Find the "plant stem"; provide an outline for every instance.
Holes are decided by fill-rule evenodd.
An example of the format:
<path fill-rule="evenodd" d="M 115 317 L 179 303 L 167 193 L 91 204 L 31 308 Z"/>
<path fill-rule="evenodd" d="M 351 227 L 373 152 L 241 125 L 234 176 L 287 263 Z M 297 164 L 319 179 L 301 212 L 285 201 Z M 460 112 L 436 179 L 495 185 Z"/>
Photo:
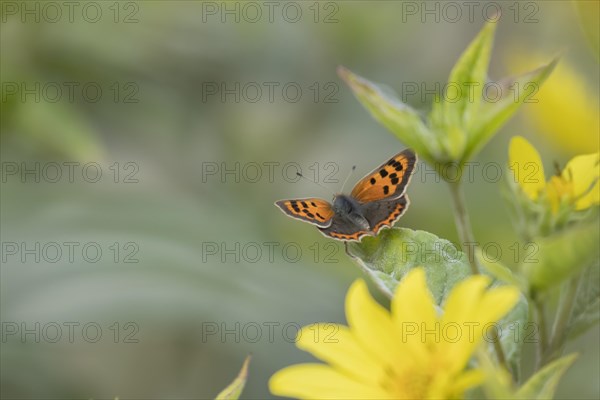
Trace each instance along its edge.
<path fill-rule="evenodd" d="M 448 181 L 450 189 L 453 205 L 457 231 L 464 250 L 466 246 L 468 259 L 473 275 L 478 275 L 480 270 L 475 255 L 475 241 L 468 213 L 466 207 L 466 203 L 459 180 L 452 182 Z M 494 346 L 499 364 L 506 368 L 507 371 L 513 372 L 508 364 L 501 344 L 497 337 L 494 341 Z"/>
<path fill-rule="evenodd" d="M 532 296 L 532 302 L 534 306 L 535 310 L 537 323 L 539 331 L 539 340 L 535 343 L 537 343 L 536 357 L 536 366 L 535 371 L 539 370 L 543 365 L 546 353 L 546 349 L 548 348 L 548 337 L 546 321 L 545 314 L 545 309 L 544 305 L 538 297 Z"/>
<path fill-rule="evenodd" d="M 496 333 L 494 340 L 494 347 L 497 357 L 499 364 L 503 366 L 510 372 L 513 379 L 514 381 L 514 375 L 512 370 L 508 364 L 501 344 L 499 340 L 499 338 Z"/>
<path fill-rule="evenodd" d="M 570 279 L 564 291 L 561 295 L 558 313 L 553 325 L 552 332 L 552 337 L 549 344 L 548 353 L 544 361 L 547 363 L 555 359 L 561 352 L 566 340 L 565 334 L 571 315 L 580 282 L 578 275 Z"/>
<path fill-rule="evenodd" d="M 470 219 L 466 207 L 466 203 L 459 180 L 454 182 L 448 182 L 450 189 L 458 235 L 464 251 L 465 247 L 471 269 L 474 275 L 479 274 L 479 268 L 475 256 L 475 241 L 470 222 Z"/>

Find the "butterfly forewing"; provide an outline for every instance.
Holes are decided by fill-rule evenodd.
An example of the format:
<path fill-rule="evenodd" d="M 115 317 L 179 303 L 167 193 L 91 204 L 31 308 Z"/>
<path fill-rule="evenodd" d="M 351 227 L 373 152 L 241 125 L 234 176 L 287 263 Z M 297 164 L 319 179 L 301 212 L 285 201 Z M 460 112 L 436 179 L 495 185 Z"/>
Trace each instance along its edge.
<path fill-rule="evenodd" d="M 389 200 L 401 197 L 404 193 L 407 185 L 414 170 L 414 166 L 417 159 L 415 154 L 411 149 L 406 149 L 395 156 L 370 173 L 357 183 L 350 195 L 360 202 L 365 203 L 382 200 Z"/>
<path fill-rule="evenodd" d="M 317 227 L 325 228 L 331 225 L 334 212 L 330 204 L 324 200 L 316 198 L 304 198 L 306 199 L 284 200 L 280 200 L 275 203 L 283 212 L 289 216 L 319 226 Z"/>

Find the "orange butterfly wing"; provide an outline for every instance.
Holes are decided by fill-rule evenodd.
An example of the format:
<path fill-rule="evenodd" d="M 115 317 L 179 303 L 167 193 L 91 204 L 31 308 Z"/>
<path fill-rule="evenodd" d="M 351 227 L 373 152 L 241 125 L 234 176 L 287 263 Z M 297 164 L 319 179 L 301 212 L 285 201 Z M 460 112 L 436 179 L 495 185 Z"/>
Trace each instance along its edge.
<path fill-rule="evenodd" d="M 351 193 L 351 196 L 362 203 L 383 200 L 391 200 L 399 197 L 403 195 L 412 175 L 417 158 L 415 153 L 408 148 L 401 152 L 363 178 L 362 180 L 357 183 Z"/>
<path fill-rule="evenodd" d="M 334 212 L 331 206 L 327 201 L 316 198 L 304 198 L 306 199 L 284 200 L 280 200 L 275 203 L 286 215 L 315 225 L 321 228 L 326 228 L 331 225 Z"/>

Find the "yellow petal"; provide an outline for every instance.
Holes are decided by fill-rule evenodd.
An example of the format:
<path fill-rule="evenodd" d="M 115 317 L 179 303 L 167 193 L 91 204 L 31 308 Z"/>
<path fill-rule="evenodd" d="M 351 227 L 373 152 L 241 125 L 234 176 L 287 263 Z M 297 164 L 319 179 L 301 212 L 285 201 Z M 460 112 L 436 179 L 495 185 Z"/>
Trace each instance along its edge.
<path fill-rule="evenodd" d="M 511 139 L 509 147 L 509 166 L 513 173 L 515 180 L 530 199 L 535 200 L 539 197 L 540 192 L 545 188 L 545 182 L 544 171 L 540 156 L 536 149 L 524 138 L 520 136 L 516 136 Z"/>
<path fill-rule="evenodd" d="M 492 331 L 484 332 L 484 330 L 493 329 L 490 325 L 495 323 L 507 314 L 516 304 L 520 295 L 518 289 L 512 286 L 503 286 L 487 290 L 477 302 L 476 309 L 472 311 L 469 321 L 475 324 L 472 331 L 463 330 L 463 335 L 458 342 L 451 344 L 455 350 L 453 355 L 454 367 L 458 370 L 465 368 L 474 351 L 486 335 L 491 338 Z"/>
<path fill-rule="evenodd" d="M 412 357 L 414 362 L 423 365 L 427 360 L 427 339 L 435 339 L 434 334 L 424 334 L 439 329 L 434 300 L 427 285 L 425 271 L 421 268 L 414 268 L 404 277 L 397 287 L 392 302 L 392 316 L 400 343 L 405 344 L 402 348 L 403 352 L 408 352 L 407 357 Z"/>
<path fill-rule="evenodd" d="M 599 204 L 599 196 L 600 188 L 598 182 L 600 175 L 600 153 L 576 156 L 567 163 L 561 174 L 562 178 L 572 183 L 573 194 L 577 210 L 582 210 L 596 204 Z"/>
<path fill-rule="evenodd" d="M 275 373 L 269 380 L 269 387 L 271 392 L 276 395 L 304 399 L 393 399 L 394 395 L 379 387 L 358 382 L 328 366 L 319 364 L 300 364 L 287 367 Z"/>
<path fill-rule="evenodd" d="M 445 312 L 442 318 L 442 325 L 454 322 L 461 322 L 471 320 L 485 289 L 490 284 L 490 278 L 482 275 L 471 276 L 456 284 L 450 293 L 444 305 Z"/>
<path fill-rule="evenodd" d="M 385 371 L 385 366 L 381 363 L 366 350 L 347 327 L 335 324 L 320 323 L 303 327 L 298 336 L 297 347 L 310 353 L 321 360 L 326 362 L 345 374 L 360 382 L 378 384 Z"/>
<path fill-rule="evenodd" d="M 374 300 L 371 296 L 364 280 L 360 279 L 353 283 L 348 292 L 346 300 L 346 316 L 353 334 L 366 350 L 367 350 L 381 363 L 388 365 L 392 365 L 399 355 L 399 353 L 395 339 L 392 334 L 394 328 L 391 319 L 389 312 Z"/>
<path fill-rule="evenodd" d="M 414 268 L 409 272 L 397 286 L 391 307 L 393 317 L 395 321 L 408 321 L 415 322 L 419 324 L 423 323 L 432 327 L 437 320 L 437 316 L 435 308 L 435 303 L 427 284 L 425 271 L 421 268 Z"/>
<path fill-rule="evenodd" d="M 481 324 L 477 319 L 478 306 L 484 292 L 490 281 L 488 277 L 481 275 L 469 277 L 454 286 L 444 306 L 445 312 L 442 318 L 442 329 L 443 339 L 440 343 L 441 354 L 449 370 L 456 371 L 464 368 L 469 359 L 474 348 L 481 339 L 480 332 L 482 328 Z"/>
<path fill-rule="evenodd" d="M 484 324 L 498 321 L 503 317 L 517 304 L 520 294 L 519 290 L 515 287 L 511 286 L 501 286 L 488 290 L 480 301 L 477 319 Z"/>

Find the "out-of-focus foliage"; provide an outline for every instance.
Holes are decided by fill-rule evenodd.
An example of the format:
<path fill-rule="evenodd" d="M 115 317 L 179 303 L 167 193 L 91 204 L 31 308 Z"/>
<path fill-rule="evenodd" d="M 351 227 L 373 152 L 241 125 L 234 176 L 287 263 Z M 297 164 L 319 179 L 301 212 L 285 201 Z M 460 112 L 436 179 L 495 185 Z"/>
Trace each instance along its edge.
<path fill-rule="evenodd" d="M 510 388 L 513 384 L 509 375 L 506 371 L 499 370 L 494 367 L 490 359 L 481 353 L 478 358 L 486 374 L 485 387 L 484 385 L 485 392 L 490 398 L 507 399 L 549 399 L 554 398 L 556 389 L 561 378 L 565 373 L 573 364 L 577 358 L 576 354 L 568 355 L 554 361 L 543 368 L 527 380 L 520 388 L 516 389 Z"/>

